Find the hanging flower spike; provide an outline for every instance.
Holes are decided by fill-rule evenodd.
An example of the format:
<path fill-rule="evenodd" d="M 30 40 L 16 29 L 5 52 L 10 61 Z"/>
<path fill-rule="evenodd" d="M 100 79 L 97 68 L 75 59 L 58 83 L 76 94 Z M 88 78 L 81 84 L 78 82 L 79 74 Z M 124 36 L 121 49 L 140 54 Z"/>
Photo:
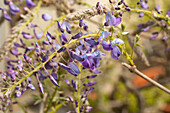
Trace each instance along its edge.
<path fill-rule="evenodd" d="M 11 1 L 9 1 L 9 5 L 10 9 L 14 12 L 20 12 L 20 9 Z"/>
<path fill-rule="evenodd" d="M 22 32 L 22 34 L 25 39 L 30 39 L 34 37 L 32 36 L 28 33 Z"/>
<path fill-rule="evenodd" d="M 35 27 L 33 31 L 36 38 L 39 39 L 43 36 L 43 32 L 41 32 L 38 34 L 37 35 L 36 30 Z"/>
<path fill-rule="evenodd" d="M 52 19 L 52 16 L 47 13 L 43 13 L 45 14 L 42 14 L 42 18 L 44 21 L 48 21 Z"/>
<path fill-rule="evenodd" d="M 111 55 L 113 59 L 118 60 L 120 55 L 122 55 L 122 54 L 117 46 L 113 46 L 113 49 L 111 51 Z"/>
<path fill-rule="evenodd" d="M 102 38 L 104 39 L 111 35 L 111 33 L 107 31 L 103 31 L 98 39 L 98 42 L 100 42 Z"/>
<path fill-rule="evenodd" d="M 151 34 L 154 35 L 149 39 L 151 40 L 155 39 L 159 34 L 158 32 L 155 32 Z"/>
<path fill-rule="evenodd" d="M 108 12 L 105 17 L 106 22 L 103 24 L 106 26 L 118 26 L 121 22 L 121 18 L 119 17 L 116 18 L 113 14 L 112 16 L 110 12 Z"/>
<path fill-rule="evenodd" d="M 0 9 L 1 11 L 2 9 L 3 16 L 6 20 L 11 21 L 12 19 L 8 14 L 6 10 L 1 8 Z"/>
<path fill-rule="evenodd" d="M 36 3 L 32 2 L 32 0 L 25 0 L 27 7 L 31 9 L 31 8 L 35 6 L 35 4 Z"/>

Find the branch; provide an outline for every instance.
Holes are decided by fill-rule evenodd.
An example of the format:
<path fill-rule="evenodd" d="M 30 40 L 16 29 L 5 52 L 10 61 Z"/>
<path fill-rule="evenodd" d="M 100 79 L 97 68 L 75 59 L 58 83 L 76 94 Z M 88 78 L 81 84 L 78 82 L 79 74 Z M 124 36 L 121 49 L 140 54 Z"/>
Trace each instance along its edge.
<path fill-rule="evenodd" d="M 122 63 L 123 66 L 127 68 L 132 72 L 138 75 L 149 82 L 155 86 L 159 88 L 165 92 L 169 94 L 170 94 L 170 90 L 165 87 L 157 82 L 153 80 L 138 70 L 134 64 L 134 66 L 130 66 L 130 65 L 126 63 Z"/>
<path fill-rule="evenodd" d="M 11 86 L 5 91 L 2 93 L 7 93 L 11 91 L 14 87 L 20 84 L 26 79 L 30 76 L 35 72 L 45 65 L 45 64 L 53 58 L 56 54 L 59 55 L 59 53 L 57 53 L 57 49 L 52 55 L 50 55 L 48 59 L 43 63 L 42 63 L 35 68 L 33 69 L 35 70 L 33 70 L 27 74 L 24 78 L 20 79 L 18 82 Z M 88 37 L 93 37 L 91 36 L 95 37 L 99 37 L 101 35 L 97 34 L 91 34 L 83 36 L 82 37 L 78 39 L 72 40 L 68 43 L 67 43 L 64 45 L 63 46 L 67 47 L 73 43 L 74 43 L 80 40 Z"/>

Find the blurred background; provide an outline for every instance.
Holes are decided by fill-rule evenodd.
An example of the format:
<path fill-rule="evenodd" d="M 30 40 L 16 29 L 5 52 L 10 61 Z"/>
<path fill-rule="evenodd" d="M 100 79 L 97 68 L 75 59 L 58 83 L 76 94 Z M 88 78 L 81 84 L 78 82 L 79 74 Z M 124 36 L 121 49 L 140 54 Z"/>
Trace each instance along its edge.
<path fill-rule="evenodd" d="M 110 55 L 108 55 L 102 59 L 100 70 L 103 72 L 96 78 L 97 84 L 95 86 L 95 90 L 90 94 L 89 99 L 90 104 L 93 108 L 90 113 L 170 113 L 170 96 L 164 92 L 157 88 L 153 86 L 141 78 L 136 75 L 132 73 L 127 69 L 120 64 L 126 60 L 120 57 L 120 61 L 116 61 L 111 58 Z M 169 88 L 170 88 L 170 59 L 164 51 L 166 49 L 164 44 L 161 40 L 163 36 L 159 35 L 155 40 L 151 40 L 148 38 L 152 37 L 152 33 L 160 28 L 156 28 L 140 34 L 141 39 L 139 43 L 143 46 L 143 50 L 151 66 L 146 66 L 141 60 L 140 58 L 135 55 L 134 57 L 134 61 L 138 69 L 151 78 L 155 80 Z M 75 0 L 43 0 L 43 4 L 40 9 L 38 14 L 33 21 L 33 23 L 37 23 L 43 30 L 51 22 L 43 22 L 41 15 L 44 13 L 48 13 L 54 17 L 52 18 L 56 18 L 62 15 L 61 7 L 56 9 L 55 5 L 50 5 L 50 2 L 55 2 L 57 7 L 58 5 L 62 6 L 63 10 L 68 10 L 63 7 L 64 5 L 59 3 L 62 1 L 68 5 L 70 9 L 75 10 L 80 10 L 89 8 L 89 6 L 82 3 L 87 3 L 91 5 L 91 6 L 95 6 L 97 2 L 109 7 L 109 0 L 82 0 L 83 2 L 76 1 L 77 3 L 73 5 L 69 5 L 70 1 L 71 2 Z M 34 91 L 29 90 L 22 95 L 18 100 L 18 104 L 13 105 L 12 108 L 13 110 L 10 112 L 17 113 L 39 113 L 41 110 L 41 101 L 39 99 L 40 94 L 38 90 Z M 123 23 L 126 27 L 125 31 L 132 33 L 136 29 L 138 24 L 148 21 L 148 17 L 139 18 L 137 13 L 124 13 L 123 16 Z M 11 27 L 15 26 L 19 19 L 18 17 L 15 17 L 15 21 L 9 22 L 5 20 L 0 25 L 0 47 L 3 43 L 9 35 Z M 104 22 L 104 16 L 96 16 L 92 18 L 85 20 L 89 27 L 89 31 L 94 32 L 98 31 L 98 26 Z M 160 5 L 164 15 L 170 8 L 170 4 L 169 0 L 153 0 L 149 2 L 150 9 L 154 9 L 156 6 Z M 71 92 L 68 86 L 63 84 L 63 86 L 57 91 L 55 101 L 57 101 L 58 95 L 66 96 L 72 93 Z M 60 108 L 56 113 L 66 113 L 69 109 L 73 109 L 71 105 L 65 105 Z M 130 7 L 134 8 L 138 7 L 136 6 L 137 0 L 126 0 Z M 1 61 L 0 67 L 2 71 L 5 69 L 5 61 Z M 5 7 L 2 0 L 0 2 L 0 6 Z M 55 27 L 49 28 L 53 33 Z M 50 84 L 45 87 L 50 88 Z M 130 53 L 131 49 L 129 45 L 129 51 Z M 36 85 L 36 80 L 34 84 Z M 35 87 L 38 89 L 38 86 Z"/>

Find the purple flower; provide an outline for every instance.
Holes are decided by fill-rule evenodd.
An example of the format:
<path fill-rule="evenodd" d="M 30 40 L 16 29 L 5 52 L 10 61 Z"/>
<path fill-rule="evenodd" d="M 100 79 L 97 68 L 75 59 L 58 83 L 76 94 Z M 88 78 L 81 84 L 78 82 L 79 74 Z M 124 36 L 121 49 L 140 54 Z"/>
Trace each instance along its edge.
<path fill-rule="evenodd" d="M 170 10 L 168 10 L 166 14 L 167 15 L 170 17 Z"/>
<path fill-rule="evenodd" d="M 86 109 L 86 112 L 92 111 L 90 110 L 94 107 L 88 106 L 84 109 Z"/>
<path fill-rule="evenodd" d="M 77 33 L 76 35 L 72 36 L 72 39 L 77 39 L 83 36 L 83 33 L 81 32 Z"/>
<path fill-rule="evenodd" d="M 106 31 L 103 31 L 98 39 L 98 43 L 99 42 L 103 39 L 102 38 L 104 39 L 111 35 L 111 33 Z"/>
<path fill-rule="evenodd" d="M 84 83 L 83 85 L 88 87 L 92 86 L 96 84 L 96 82 L 87 82 L 89 83 Z"/>
<path fill-rule="evenodd" d="M 9 13 L 13 15 L 17 14 L 15 13 L 17 12 L 15 12 L 10 9 L 9 8 Z"/>
<path fill-rule="evenodd" d="M 97 75 L 91 75 L 89 76 L 85 77 L 88 79 L 89 79 L 97 77 Z"/>
<path fill-rule="evenodd" d="M 32 63 L 32 58 L 27 56 L 28 55 L 24 54 L 24 59 L 27 61 L 25 62 Z"/>
<path fill-rule="evenodd" d="M 144 32 L 148 31 L 151 27 L 149 26 L 145 28 L 140 29 L 142 30 L 140 31 L 144 31 Z"/>
<path fill-rule="evenodd" d="M 84 21 L 83 28 L 86 32 L 88 28 L 88 26 Z"/>
<path fill-rule="evenodd" d="M 117 46 L 113 46 L 113 49 L 111 51 L 111 55 L 113 59 L 118 60 L 119 56 L 122 55 L 122 54 Z"/>
<path fill-rule="evenodd" d="M 63 28 L 65 28 L 68 33 L 71 34 L 71 29 L 70 31 L 71 26 L 70 23 L 69 23 L 65 21 L 64 21 L 61 26 Z"/>
<path fill-rule="evenodd" d="M 159 34 L 158 32 L 155 32 L 151 34 L 154 35 L 149 39 L 151 40 L 155 39 Z"/>
<path fill-rule="evenodd" d="M 13 50 L 10 50 L 11 54 L 15 55 L 16 56 L 21 55 L 21 53 L 19 53 L 17 49 Z"/>
<path fill-rule="evenodd" d="M 64 33 L 64 30 L 60 24 L 58 20 L 57 19 L 58 28 L 60 32 Z"/>
<path fill-rule="evenodd" d="M 141 2 L 140 4 L 142 9 L 148 9 L 149 7 L 146 2 Z"/>
<path fill-rule="evenodd" d="M 51 74 L 54 79 L 57 80 L 58 80 L 57 74 L 54 70 Z"/>
<path fill-rule="evenodd" d="M 113 14 L 112 16 L 110 12 L 108 12 L 105 17 L 106 22 L 103 24 L 106 26 L 118 26 L 121 22 L 121 18 L 119 17 L 116 18 Z"/>
<path fill-rule="evenodd" d="M 31 90 L 35 90 L 35 88 L 32 84 L 28 84 L 28 86 Z"/>
<path fill-rule="evenodd" d="M 45 14 L 42 14 L 42 17 L 44 21 L 48 21 L 52 19 L 52 16 L 47 13 L 43 13 Z"/>
<path fill-rule="evenodd" d="M 38 82 L 38 85 L 40 90 L 42 94 L 44 94 L 43 87 L 41 82 Z"/>
<path fill-rule="evenodd" d="M 115 38 L 113 41 L 112 40 L 110 44 L 112 45 L 119 44 L 124 44 L 124 41 L 119 38 Z"/>
<path fill-rule="evenodd" d="M 46 35 L 46 36 L 50 44 L 54 43 L 52 41 L 51 35 L 48 31 Z"/>
<path fill-rule="evenodd" d="M 70 86 L 71 85 L 69 81 L 66 79 L 63 80 Z"/>
<path fill-rule="evenodd" d="M 11 21 L 13 19 L 8 15 L 7 11 L 1 8 L 3 15 L 3 16 L 6 20 Z"/>
<path fill-rule="evenodd" d="M 57 51 L 59 53 L 66 50 L 66 48 L 67 47 L 63 46 Z"/>
<path fill-rule="evenodd" d="M 36 49 L 35 50 L 37 55 L 39 56 L 41 52 L 41 49 L 38 43 L 36 42 L 35 41 Z"/>
<path fill-rule="evenodd" d="M 18 89 L 16 92 L 16 96 L 19 97 L 21 96 L 21 93 Z"/>
<path fill-rule="evenodd" d="M 52 75 L 49 75 L 49 77 L 52 83 L 57 86 L 59 87 L 58 83 L 57 82 Z"/>
<path fill-rule="evenodd" d="M 80 74 L 80 71 L 77 65 L 73 62 L 69 62 L 68 64 L 73 71 L 77 74 Z"/>
<path fill-rule="evenodd" d="M 155 10 L 158 12 L 160 10 L 160 6 L 159 4 L 156 8 L 155 6 Z"/>
<path fill-rule="evenodd" d="M 36 38 L 39 39 L 43 36 L 43 32 L 41 32 L 38 34 L 37 35 L 36 30 L 35 27 L 33 31 Z"/>
<path fill-rule="evenodd" d="M 14 12 L 20 12 L 20 10 L 14 3 L 10 1 L 9 4 L 10 10 L 12 10 Z"/>
<path fill-rule="evenodd" d="M 139 16 L 139 17 L 143 17 L 144 15 L 144 13 L 140 13 Z"/>
<path fill-rule="evenodd" d="M 82 27 L 83 25 L 83 20 L 81 18 L 79 21 L 79 26 Z"/>
<path fill-rule="evenodd" d="M 63 34 L 62 32 L 61 39 L 62 40 L 65 42 L 68 42 L 67 35 L 65 32 Z"/>
<path fill-rule="evenodd" d="M 170 47 L 169 47 L 165 49 L 165 53 L 166 52 L 170 50 Z"/>
<path fill-rule="evenodd" d="M 167 40 L 168 38 L 169 37 L 165 36 L 161 39 L 163 40 Z"/>
<path fill-rule="evenodd" d="M 32 0 L 25 0 L 26 4 L 28 8 L 31 8 L 35 6 L 35 4 L 36 3 L 32 2 Z"/>
<path fill-rule="evenodd" d="M 72 80 L 72 85 L 76 92 L 78 91 L 77 83 Z"/>
<path fill-rule="evenodd" d="M 34 37 L 32 36 L 28 33 L 22 32 L 22 34 L 25 39 L 30 39 Z"/>
<path fill-rule="evenodd" d="M 112 49 L 112 46 L 105 41 L 103 39 L 101 43 L 102 45 L 104 50 L 109 51 Z"/>
<path fill-rule="evenodd" d="M 4 0 L 4 4 L 7 5 L 9 5 L 9 0 Z"/>

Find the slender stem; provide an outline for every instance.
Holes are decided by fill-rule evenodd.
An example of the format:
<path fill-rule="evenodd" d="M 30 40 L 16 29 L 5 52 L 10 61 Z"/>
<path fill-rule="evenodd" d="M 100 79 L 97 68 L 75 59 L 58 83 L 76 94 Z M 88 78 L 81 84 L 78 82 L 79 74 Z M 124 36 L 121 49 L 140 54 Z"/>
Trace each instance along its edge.
<path fill-rule="evenodd" d="M 77 94 L 78 98 L 78 104 L 77 113 L 80 113 L 80 109 L 81 101 L 80 102 L 81 94 L 81 72 L 78 76 L 78 94 L 77 92 L 78 96 Z M 79 64 L 79 70 L 81 67 L 80 62 Z"/>
<path fill-rule="evenodd" d="M 49 103 L 47 108 L 45 112 L 46 113 L 47 113 L 50 108 L 52 104 L 52 100 L 53 100 L 56 94 L 58 87 L 56 85 L 55 91 L 53 93 Z"/>
<path fill-rule="evenodd" d="M 155 86 L 159 88 L 170 95 L 170 90 L 165 87 L 157 82 L 153 80 L 146 75 L 141 72 L 137 69 L 135 65 L 133 66 L 130 65 L 126 63 L 122 63 L 123 66 L 127 68 L 132 72 L 138 75 L 149 82 Z"/>

